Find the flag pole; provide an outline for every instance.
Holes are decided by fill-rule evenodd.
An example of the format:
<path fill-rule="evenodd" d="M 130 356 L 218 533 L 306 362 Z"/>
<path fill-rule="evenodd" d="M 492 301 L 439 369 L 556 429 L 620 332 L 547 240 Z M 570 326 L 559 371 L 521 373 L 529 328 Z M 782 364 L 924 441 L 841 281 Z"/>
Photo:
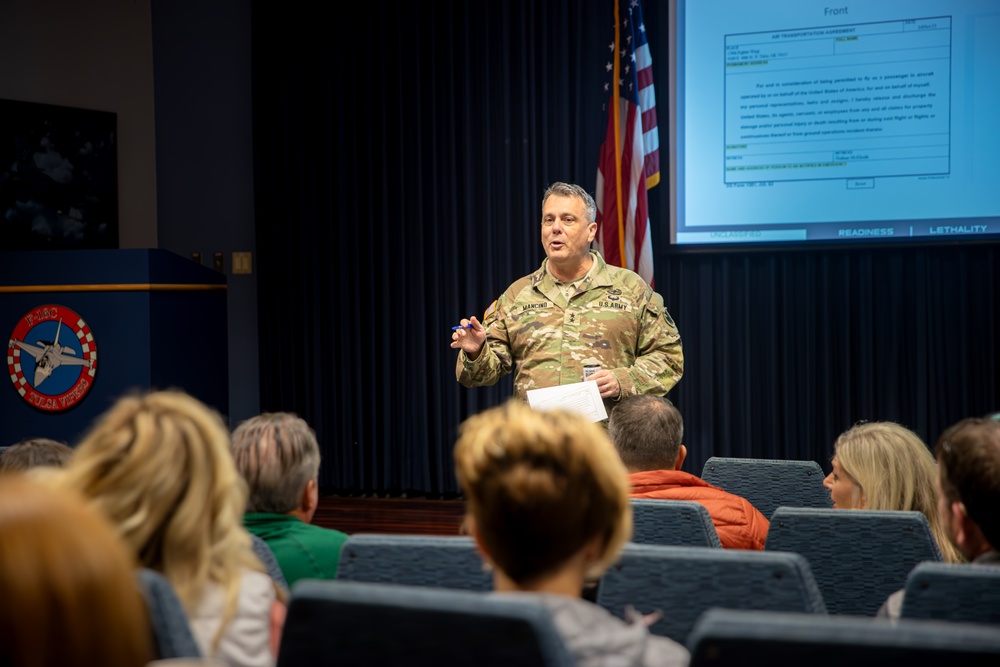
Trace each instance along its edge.
<path fill-rule="evenodd" d="M 624 212 L 622 198 L 622 168 L 621 164 L 622 156 L 620 110 L 620 46 L 621 42 L 620 29 L 619 0 L 614 0 L 615 36 L 615 49 L 614 56 L 612 110 L 614 121 L 615 153 L 616 201 L 617 205 L 618 239 L 621 266 L 628 269 L 629 262 L 625 252 Z"/>

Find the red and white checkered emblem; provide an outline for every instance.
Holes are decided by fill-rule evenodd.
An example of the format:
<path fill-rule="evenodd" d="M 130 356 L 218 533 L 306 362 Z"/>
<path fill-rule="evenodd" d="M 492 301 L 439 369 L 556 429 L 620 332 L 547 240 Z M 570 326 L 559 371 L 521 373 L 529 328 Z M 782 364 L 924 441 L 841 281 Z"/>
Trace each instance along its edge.
<path fill-rule="evenodd" d="M 59 412 L 69 409 L 81 401 L 93 386 L 98 363 L 97 346 L 92 332 L 86 322 L 73 310 L 61 305 L 48 304 L 37 307 L 21 317 L 9 340 L 7 360 L 10 379 L 21 397 L 33 407 L 50 412 Z"/>

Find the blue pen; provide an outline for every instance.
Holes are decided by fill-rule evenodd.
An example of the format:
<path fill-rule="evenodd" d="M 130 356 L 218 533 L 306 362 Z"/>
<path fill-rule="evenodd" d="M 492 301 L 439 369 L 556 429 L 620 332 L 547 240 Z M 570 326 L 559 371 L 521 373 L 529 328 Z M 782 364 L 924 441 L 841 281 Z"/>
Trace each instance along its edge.
<path fill-rule="evenodd" d="M 470 329 L 473 328 L 471 323 L 467 325 L 460 325 L 451 327 L 453 331 L 456 330 L 466 328 Z"/>

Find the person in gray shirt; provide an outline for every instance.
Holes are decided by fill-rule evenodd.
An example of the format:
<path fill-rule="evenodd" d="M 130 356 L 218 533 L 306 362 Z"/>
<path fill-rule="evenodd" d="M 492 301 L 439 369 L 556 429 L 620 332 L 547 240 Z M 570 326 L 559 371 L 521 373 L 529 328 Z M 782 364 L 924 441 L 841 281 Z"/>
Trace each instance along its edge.
<path fill-rule="evenodd" d="M 576 414 L 563 411 L 538 412 L 516 399 L 471 417 L 462 424 L 454 452 L 457 477 L 467 499 L 465 525 L 493 573 L 495 594 L 532 596 L 550 612 L 560 636 L 579 667 L 685 667 L 690 659 L 687 649 L 672 640 L 650 634 L 647 625 L 655 619 L 627 610 L 625 621 L 581 597 L 585 581 L 594 581 L 615 561 L 633 529 L 627 471 L 602 427 Z"/>

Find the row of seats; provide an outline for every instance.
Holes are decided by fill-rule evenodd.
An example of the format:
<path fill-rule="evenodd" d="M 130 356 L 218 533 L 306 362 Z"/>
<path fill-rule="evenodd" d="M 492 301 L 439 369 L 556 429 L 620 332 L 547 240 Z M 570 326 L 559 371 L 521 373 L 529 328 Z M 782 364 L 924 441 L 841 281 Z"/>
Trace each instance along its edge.
<path fill-rule="evenodd" d="M 573 664 L 548 613 L 529 599 L 449 589 L 351 582 L 311 580 L 295 584 L 276 667 L 337 667 L 378 664 L 385 667 L 435 665 L 488 667 L 514 665 L 526 667 L 569 667 Z M 996 665 L 1000 659 L 1000 632 L 980 625 L 913 620 L 893 621 L 846 616 L 838 617 L 804 613 L 711 609 L 700 616 L 685 642 L 691 652 L 691 667 L 741 665 L 833 667 L 898 664 L 913 665 Z M 331 643 L 316 640 L 330 635 Z M 678 599 L 675 606 L 683 606 L 687 601 Z"/>
<path fill-rule="evenodd" d="M 909 551 L 905 543 L 913 534 L 883 528 L 886 543 L 896 543 L 897 553 L 877 564 L 865 561 L 873 556 L 838 538 L 841 549 L 839 560 L 812 564 L 807 556 L 793 549 L 749 551 L 696 547 L 628 544 L 619 560 L 601 577 L 595 601 L 619 617 L 629 603 L 644 613 L 662 609 L 666 614 L 650 631 L 683 642 L 701 613 L 711 607 L 873 616 L 889 593 L 907 586 L 904 613 L 907 617 L 1000 622 L 1000 568 L 954 566 L 917 556 L 906 568 L 889 572 L 889 565 L 907 560 L 898 553 Z M 484 569 L 471 537 L 357 534 L 350 536 L 341 554 L 338 580 L 461 589 L 480 592 L 492 590 L 492 575 Z M 961 602 L 943 603 L 949 591 Z M 861 516 L 861 511 L 842 512 L 839 516 Z M 795 545 L 806 552 L 810 544 L 803 542 Z"/>
<path fill-rule="evenodd" d="M 920 562 L 941 561 L 942 557 L 927 520 L 923 513 L 912 511 L 841 510 L 816 508 L 780 507 L 773 511 L 765 551 L 800 553 L 811 568 L 831 614 L 874 615 L 887 596 L 902 587 L 907 574 Z M 694 502 L 662 500 L 632 499 L 634 523 L 633 543 L 720 548 L 720 543 L 710 516 L 704 506 Z"/>

